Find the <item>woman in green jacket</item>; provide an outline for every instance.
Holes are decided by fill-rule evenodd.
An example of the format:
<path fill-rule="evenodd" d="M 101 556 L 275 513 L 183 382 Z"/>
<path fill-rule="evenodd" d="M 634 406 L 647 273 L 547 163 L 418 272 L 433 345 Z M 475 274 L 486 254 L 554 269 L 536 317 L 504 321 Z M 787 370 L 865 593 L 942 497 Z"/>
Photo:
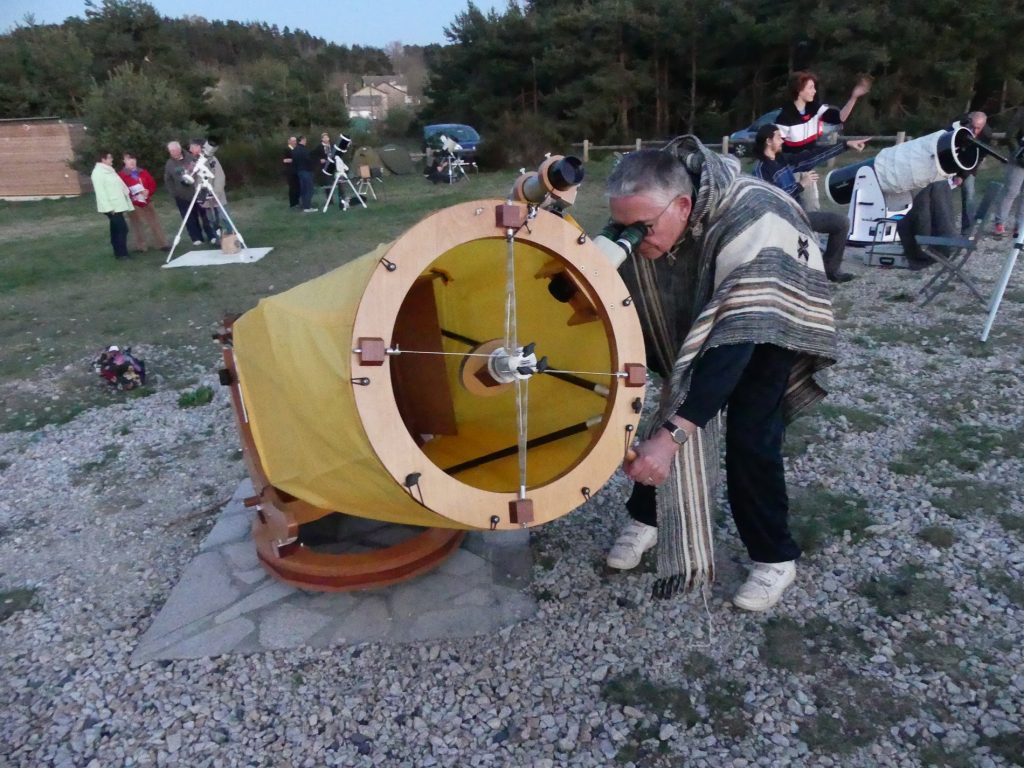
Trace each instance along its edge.
<path fill-rule="evenodd" d="M 129 259 L 127 246 L 128 226 L 124 214 L 133 210 L 133 205 L 128 189 L 113 167 L 113 155 L 110 151 L 102 150 L 98 154 L 98 160 L 91 174 L 91 179 L 97 202 L 97 210 L 108 217 L 110 225 L 110 239 L 116 259 Z"/>

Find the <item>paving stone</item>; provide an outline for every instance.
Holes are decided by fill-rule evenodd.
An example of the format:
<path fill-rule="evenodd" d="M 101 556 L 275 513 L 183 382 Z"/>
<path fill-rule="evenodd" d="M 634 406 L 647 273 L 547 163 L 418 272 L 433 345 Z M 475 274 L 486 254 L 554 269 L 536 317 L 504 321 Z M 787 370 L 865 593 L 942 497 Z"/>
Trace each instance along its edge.
<path fill-rule="evenodd" d="M 393 617 L 400 620 L 422 613 L 424 609 L 439 608 L 452 603 L 454 598 L 482 583 L 486 583 L 487 572 L 483 569 L 479 568 L 457 578 L 440 572 L 433 572 L 417 579 L 390 587 L 388 596 Z M 466 552 L 469 557 L 478 558 Z"/>
<path fill-rule="evenodd" d="M 255 630 L 255 623 L 246 618 L 238 618 L 233 621 L 214 626 L 209 629 L 162 650 L 156 658 L 191 658 L 224 654 L 237 649 L 242 642 Z"/>
<path fill-rule="evenodd" d="M 267 570 L 260 565 L 255 568 L 243 571 L 236 571 L 232 574 L 234 578 L 248 585 L 254 585 L 267 578 L 268 574 Z"/>
<path fill-rule="evenodd" d="M 242 615 L 270 605 L 296 592 L 295 588 L 282 582 L 271 581 L 232 605 L 214 618 L 215 623 L 221 623 L 232 620 Z"/>
<path fill-rule="evenodd" d="M 472 553 L 464 548 L 460 548 L 439 566 L 436 572 L 453 576 L 464 577 L 483 571 L 486 565 L 486 561 L 478 555 Z"/>
<path fill-rule="evenodd" d="M 468 637 L 488 633 L 497 628 L 497 619 L 493 612 L 481 610 L 473 605 L 464 607 L 444 608 L 425 612 L 416 617 L 406 631 L 404 639 L 411 641 L 427 640 L 448 637 Z"/>
<path fill-rule="evenodd" d="M 216 524 L 202 544 L 201 550 L 206 551 L 216 548 L 227 543 L 249 538 L 251 523 L 249 515 L 224 515 L 219 518 Z"/>
<path fill-rule="evenodd" d="M 225 563 L 218 552 L 205 552 L 198 555 L 187 567 L 181 580 L 172 593 L 147 632 L 146 637 L 157 637 L 221 610 L 232 604 L 241 594 L 232 584 Z"/>
<path fill-rule="evenodd" d="M 330 622 L 330 618 L 319 613 L 289 605 L 279 605 L 263 615 L 259 624 L 259 641 L 264 648 L 275 649 L 294 647 L 303 643 L 322 629 Z"/>
<path fill-rule="evenodd" d="M 220 550 L 232 568 L 238 570 L 247 570 L 259 566 L 259 562 L 254 544 L 249 536 L 245 540 L 224 545 Z"/>
<path fill-rule="evenodd" d="M 317 594 L 307 594 L 304 600 L 298 603 L 301 607 L 321 613 L 339 619 L 345 616 L 359 605 L 364 599 L 363 594 L 358 592 L 330 592 Z"/>
<path fill-rule="evenodd" d="M 392 632 L 393 622 L 385 601 L 382 597 L 374 596 L 365 597 L 339 624 L 338 628 L 333 637 L 333 642 L 343 644 L 354 644 L 387 637 Z"/>
<path fill-rule="evenodd" d="M 493 591 L 483 587 L 477 587 L 454 597 L 451 602 L 453 607 L 474 606 L 483 607 L 493 605 L 495 600 Z"/>

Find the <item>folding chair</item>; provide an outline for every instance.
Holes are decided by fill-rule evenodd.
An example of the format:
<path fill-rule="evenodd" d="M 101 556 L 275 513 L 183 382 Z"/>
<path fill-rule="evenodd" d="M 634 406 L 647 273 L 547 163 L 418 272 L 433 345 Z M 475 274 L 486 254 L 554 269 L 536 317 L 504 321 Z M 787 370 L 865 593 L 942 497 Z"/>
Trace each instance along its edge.
<path fill-rule="evenodd" d="M 923 298 L 921 303 L 924 307 L 948 287 L 954 278 L 960 280 L 975 296 L 983 304 L 989 304 L 989 297 L 983 294 L 965 270 L 966 262 L 976 250 L 979 241 L 983 235 L 983 226 L 1003 186 L 1001 182 L 990 182 L 978 207 L 970 229 L 965 236 L 957 237 L 918 236 L 917 240 L 923 251 L 934 258 L 939 268 L 922 288 L 919 295 Z M 950 249 L 949 255 L 945 255 L 934 248 L 943 247 Z"/>
<path fill-rule="evenodd" d="M 372 183 L 372 178 L 370 166 L 366 165 L 360 165 L 358 169 L 357 194 L 365 199 L 367 191 L 372 196 L 374 200 L 378 199 Z"/>

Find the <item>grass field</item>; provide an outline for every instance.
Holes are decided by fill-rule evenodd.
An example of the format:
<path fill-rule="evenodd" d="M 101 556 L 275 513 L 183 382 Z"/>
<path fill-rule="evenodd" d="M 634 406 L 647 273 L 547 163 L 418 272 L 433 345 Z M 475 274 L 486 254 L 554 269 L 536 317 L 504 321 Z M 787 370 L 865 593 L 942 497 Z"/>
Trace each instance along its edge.
<path fill-rule="evenodd" d="M 505 197 L 518 173 L 478 173 L 456 185 L 432 185 L 419 176 L 391 177 L 377 185 L 380 200 L 342 214 L 334 207 L 325 214 L 301 214 L 287 209 L 285 188 L 229 191 L 232 216 L 250 246 L 273 246 L 272 254 L 255 264 L 163 270 L 164 253 L 152 250 L 123 263 L 112 258 L 106 218 L 96 212 L 91 193 L 76 199 L 0 204 L 0 335 L 6 341 L 0 349 L 0 390 L 3 402 L 0 430 L 29 429 L 67 420 L 91 405 L 109 402 L 110 394 L 96 385 L 90 362 L 109 344 L 129 345 L 148 362 L 152 387 L 189 388 L 217 362 L 217 352 L 210 336 L 226 313 L 243 313 L 260 300 L 330 270 L 398 236 L 431 212 L 467 200 Z M 597 232 L 607 218 L 602 186 L 612 163 L 609 158 L 587 164 L 587 175 L 572 213 L 589 233 Z M 179 213 L 163 191 L 155 198 L 166 233 L 172 238 L 180 223 Z M 844 155 L 839 163 L 859 161 L 871 155 Z M 999 173 L 993 168 L 979 179 L 980 184 Z M 191 249 L 183 238 L 177 253 Z"/>
<path fill-rule="evenodd" d="M 380 200 L 344 213 L 333 208 L 325 214 L 303 214 L 288 210 L 286 188 L 228 191 L 233 218 L 250 246 L 273 246 L 269 256 L 254 264 L 161 270 L 166 254 L 153 250 L 123 262 L 114 260 L 109 243 L 107 219 L 96 212 L 92 194 L 75 199 L 0 204 L 0 335 L 5 341 L 0 351 L 0 389 L 3 393 L 2 430 L 33 428 L 67 420 L 91 405 L 109 402 L 110 394 L 96 385 L 90 362 L 109 344 L 130 345 L 148 363 L 153 387 L 186 388 L 217 363 L 218 351 L 210 336 L 226 313 L 243 313 L 258 301 L 335 268 L 396 237 L 431 212 L 467 200 L 505 197 L 518 173 L 481 173 L 452 186 L 430 184 L 420 176 L 391 177 L 375 186 Z M 611 161 L 590 163 L 574 212 L 589 231 L 599 229 L 607 216 L 601 189 Z M 155 200 L 166 232 L 172 238 L 181 221 L 173 202 L 162 191 Z M 176 254 L 192 249 L 183 237 Z"/>

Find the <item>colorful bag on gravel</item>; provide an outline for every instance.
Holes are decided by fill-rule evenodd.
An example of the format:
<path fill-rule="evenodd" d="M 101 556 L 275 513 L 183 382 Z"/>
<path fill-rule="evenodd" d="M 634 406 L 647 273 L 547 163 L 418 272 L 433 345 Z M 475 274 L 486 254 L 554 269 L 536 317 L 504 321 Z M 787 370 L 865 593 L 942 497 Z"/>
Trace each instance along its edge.
<path fill-rule="evenodd" d="M 145 362 L 131 354 L 131 348 L 127 347 L 123 350 L 114 344 L 103 351 L 93 364 L 94 370 L 113 387 L 119 390 L 130 390 L 145 384 Z"/>

